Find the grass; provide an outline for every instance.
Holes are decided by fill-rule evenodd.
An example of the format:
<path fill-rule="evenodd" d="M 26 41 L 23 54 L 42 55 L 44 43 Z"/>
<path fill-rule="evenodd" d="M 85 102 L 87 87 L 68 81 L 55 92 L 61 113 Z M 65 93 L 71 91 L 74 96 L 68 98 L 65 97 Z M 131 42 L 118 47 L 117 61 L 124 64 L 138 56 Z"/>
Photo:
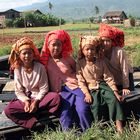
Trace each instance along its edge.
<path fill-rule="evenodd" d="M 8 34 L 16 34 L 28 32 L 38 32 L 36 31 L 40 32 L 43 31 L 41 32 L 45 32 L 53 30 L 62 29 L 71 31 L 84 30 L 91 30 L 89 29 L 93 30 L 97 30 L 97 29 L 99 25 L 97 24 L 64 24 L 66 25 L 56 26 L 52 26 L 42 27 L 38 27 L 22 28 L 12 28 L 0 29 L 0 33 L 1 35 Z"/>
<path fill-rule="evenodd" d="M 114 123 L 108 124 L 107 122 L 106 125 L 104 125 L 100 122 L 96 124 L 93 124 L 92 127 L 85 132 L 83 133 L 78 133 L 77 129 L 74 128 L 68 131 L 64 132 L 63 133 L 58 125 L 58 129 L 57 127 L 55 131 L 54 130 L 50 130 L 47 128 L 41 133 L 36 133 L 38 132 L 33 133 L 32 138 L 34 140 L 139 140 L 140 138 L 140 125 L 137 120 L 133 119 L 129 124 L 125 126 L 124 131 L 122 134 L 120 134 L 117 132 L 116 131 Z"/>

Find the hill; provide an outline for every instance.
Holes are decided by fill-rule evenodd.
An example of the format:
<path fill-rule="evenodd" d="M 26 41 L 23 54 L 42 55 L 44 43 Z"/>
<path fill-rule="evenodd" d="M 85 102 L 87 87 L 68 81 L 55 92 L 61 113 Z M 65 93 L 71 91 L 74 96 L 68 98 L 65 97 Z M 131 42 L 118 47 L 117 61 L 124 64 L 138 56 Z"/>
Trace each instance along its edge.
<path fill-rule="evenodd" d="M 44 13 L 51 13 L 59 17 L 61 17 L 65 19 L 80 19 L 89 17 L 97 15 L 95 13 L 95 7 L 96 5 L 99 9 L 99 15 L 103 16 L 105 12 L 114 10 L 116 11 L 118 10 L 125 11 L 127 15 L 130 15 L 140 17 L 139 12 L 140 14 L 139 4 L 140 6 L 140 0 L 125 0 L 121 1 L 117 0 L 80 0 L 66 0 L 68 1 L 60 0 L 51 0 L 51 5 L 52 3 L 53 7 L 50 11 L 48 4 L 48 1 L 47 1 L 43 3 L 36 3 L 28 6 L 15 8 L 20 11 L 35 9 L 38 9 Z"/>

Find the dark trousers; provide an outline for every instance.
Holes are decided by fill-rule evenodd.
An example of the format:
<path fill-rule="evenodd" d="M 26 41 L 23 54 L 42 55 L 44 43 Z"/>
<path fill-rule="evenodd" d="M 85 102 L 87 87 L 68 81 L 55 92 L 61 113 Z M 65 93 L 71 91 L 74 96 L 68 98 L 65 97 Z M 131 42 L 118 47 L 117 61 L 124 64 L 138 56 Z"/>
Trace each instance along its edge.
<path fill-rule="evenodd" d="M 109 112 L 109 119 L 114 121 L 117 120 L 124 120 L 123 111 L 122 113 L 122 108 L 119 102 L 115 96 L 113 92 L 106 83 L 102 82 L 104 83 L 100 83 L 99 90 L 94 91 L 93 89 L 91 92 L 91 94 L 93 98 L 93 105 L 92 103 L 91 108 L 94 118 L 94 119 L 96 122 L 99 121 L 99 115 L 101 114 L 100 109 L 101 111 L 100 107 L 105 104 L 107 104 Z"/>
<path fill-rule="evenodd" d="M 5 113 L 7 117 L 11 119 L 12 121 L 21 126 L 25 128 L 32 128 L 35 123 L 36 123 L 41 111 L 45 110 L 49 113 L 55 113 L 57 110 L 59 106 L 60 102 L 60 98 L 59 94 L 52 92 L 50 92 L 46 94 L 44 98 L 40 101 L 38 109 L 35 113 L 28 113 L 24 111 L 24 103 L 21 101 L 17 99 L 12 100 L 6 107 L 4 110 Z M 47 115 L 46 116 L 47 118 Z"/>

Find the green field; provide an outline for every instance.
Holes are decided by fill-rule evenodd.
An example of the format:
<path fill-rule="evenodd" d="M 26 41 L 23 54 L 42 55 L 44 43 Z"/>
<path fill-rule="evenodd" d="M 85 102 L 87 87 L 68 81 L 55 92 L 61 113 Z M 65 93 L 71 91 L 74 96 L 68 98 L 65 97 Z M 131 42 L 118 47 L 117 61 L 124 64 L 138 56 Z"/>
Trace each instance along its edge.
<path fill-rule="evenodd" d="M 24 36 L 28 36 L 32 38 L 37 47 L 41 48 L 42 47 L 45 35 L 48 31 L 59 29 L 63 29 L 68 31 L 71 36 L 74 51 L 73 55 L 75 59 L 77 56 L 78 45 L 79 39 L 81 35 L 88 34 L 97 35 L 99 26 L 99 24 L 64 24 L 66 25 L 56 26 L 41 27 L 27 28 L 18 28 L 4 29 L 0 29 L 0 56 L 5 55 L 10 53 L 10 49 L 12 45 L 13 44 L 20 38 Z M 117 24 L 113 24 L 113 26 L 116 26 L 122 29 L 125 33 L 125 46 L 124 48 L 127 54 L 131 64 L 134 66 L 140 66 L 140 27 L 125 28 L 123 25 Z"/>

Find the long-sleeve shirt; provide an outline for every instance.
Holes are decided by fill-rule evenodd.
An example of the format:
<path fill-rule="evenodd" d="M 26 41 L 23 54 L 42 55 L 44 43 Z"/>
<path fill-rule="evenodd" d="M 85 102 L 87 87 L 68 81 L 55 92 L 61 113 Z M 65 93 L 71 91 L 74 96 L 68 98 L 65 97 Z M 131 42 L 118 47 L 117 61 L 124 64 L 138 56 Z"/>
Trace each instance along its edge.
<path fill-rule="evenodd" d="M 44 66 L 38 62 L 34 62 L 34 64 L 33 69 L 31 73 L 27 73 L 24 68 L 25 67 L 21 67 L 19 68 L 14 70 L 14 74 L 15 88 L 15 93 L 18 99 L 24 102 L 26 100 L 30 100 L 30 98 L 36 99 L 37 100 L 41 100 L 47 93 L 49 89 L 48 84 L 48 79 L 46 70 Z M 30 97 L 28 97 L 27 93 L 29 93 L 30 91 L 31 93 Z"/>
<path fill-rule="evenodd" d="M 50 56 L 48 62 L 46 69 L 47 68 L 48 77 L 49 81 L 49 86 L 51 91 L 58 92 L 62 91 L 61 90 L 62 85 L 67 85 L 71 90 L 72 88 L 72 90 L 77 88 L 78 86 L 78 82 L 76 78 L 76 62 L 71 58 L 73 57 L 70 57 L 62 58 L 55 62 Z"/>
<path fill-rule="evenodd" d="M 117 85 L 122 85 L 124 89 L 125 88 L 128 88 L 129 86 L 129 73 L 132 72 L 132 68 L 130 66 L 126 57 L 126 55 L 123 50 L 119 47 L 113 47 L 112 50 L 111 58 L 110 59 L 106 58 L 105 57 L 105 61 L 111 73 L 113 74 L 114 78 L 115 81 Z"/>
<path fill-rule="evenodd" d="M 92 65 L 88 64 L 87 63 L 85 59 L 84 58 L 77 61 L 77 72 L 78 84 L 81 89 L 82 90 L 84 94 L 89 94 L 89 91 L 93 89 L 95 90 L 99 89 L 99 86 L 100 82 L 105 81 L 109 86 L 112 90 L 117 90 L 112 74 L 111 74 L 103 60 L 95 60 L 97 61 L 93 64 Z"/>

